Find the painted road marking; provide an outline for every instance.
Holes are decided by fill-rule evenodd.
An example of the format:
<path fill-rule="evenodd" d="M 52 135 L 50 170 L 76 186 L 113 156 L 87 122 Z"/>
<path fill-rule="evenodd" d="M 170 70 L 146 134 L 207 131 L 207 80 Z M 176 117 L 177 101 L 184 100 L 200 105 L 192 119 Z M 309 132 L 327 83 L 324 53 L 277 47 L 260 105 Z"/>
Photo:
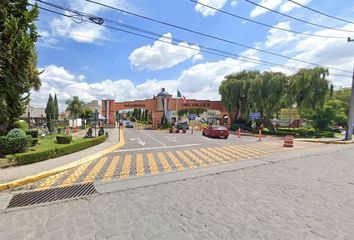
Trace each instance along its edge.
<path fill-rule="evenodd" d="M 146 132 L 147 131 L 142 130 L 142 132 L 146 135 L 150 137 L 154 140 L 159 143 L 163 146 L 165 146 L 167 145 L 157 139 Z"/>
<path fill-rule="evenodd" d="M 235 156 L 240 156 L 241 159 L 247 158 L 250 156 L 248 155 L 247 155 L 237 150 L 233 149 L 229 147 L 225 147 L 227 146 L 223 147 L 223 149 L 225 149 L 235 154 L 237 155 Z"/>
<path fill-rule="evenodd" d="M 180 151 L 176 151 L 176 153 L 186 164 L 189 168 L 195 168 L 197 167 L 184 153 Z"/>
<path fill-rule="evenodd" d="M 190 147 L 194 146 L 198 146 L 201 144 L 187 144 L 183 145 L 178 145 L 170 146 L 154 147 L 139 148 L 129 149 L 125 149 L 113 151 L 116 152 L 125 152 L 136 151 L 149 150 L 166 149 L 173 148 Z"/>
<path fill-rule="evenodd" d="M 103 178 L 105 180 L 109 180 L 114 176 L 115 170 L 118 164 L 120 156 L 114 156 Z"/>
<path fill-rule="evenodd" d="M 155 174 L 159 173 L 159 170 L 157 166 L 156 161 L 152 153 L 147 153 L 147 158 L 149 163 L 151 174 Z"/>
<path fill-rule="evenodd" d="M 157 155 L 165 171 L 168 172 L 172 171 L 172 169 L 170 165 L 165 157 L 163 153 L 159 152 L 158 151 Z"/>
<path fill-rule="evenodd" d="M 201 166 L 207 166 L 208 164 L 201 160 L 199 157 L 188 150 L 184 150 L 184 153 L 187 155 L 198 164 Z"/>
<path fill-rule="evenodd" d="M 92 161 L 83 164 L 76 168 L 76 170 L 68 177 L 65 180 L 61 185 L 61 186 L 65 186 L 71 184 L 72 184 L 78 180 L 78 179 L 84 172 L 88 167 L 90 165 L 94 163 L 94 161 Z"/>
<path fill-rule="evenodd" d="M 191 149 L 193 152 L 202 158 L 209 164 L 215 164 L 215 161 L 212 161 L 210 158 L 210 157 L 203 153 L 198 149 Z"/>
<path fill-rule="evenodd" d="M 177 143 L 176 137 L 172 137 L 164 136 L 166 138 L 170 141 Z"/>
<path fill-rule="evenodd" d="M 143 146 L 145 146 L 146 143 L 144 142 L 139 138 L 132 138 L 129 140 L 134 141 L 139 144 Z"/>
<path fill-rule="evenodd" d="M 107 159 L 107 157 L 102 157 L 96 164 L 87 176 L 84 178 L 83 183 L 92 182 L 95 178 L 105 163 Z"/>
<path fill-rule="evenodd" d="M 120 174 L 120 178 L 127 178 L 129 176 L 130 172 L 130 168 L 132 156 L 131 154 L 127 154 L 124 159 L 124 161 L 122 169 Z"/>
<path fill-rule="evenodd" d="M 199 150 L 210 157 L 211 157 L 211 160 L 215 162 L 222 162 L 224 161 L 220 158 L 221 157 L 211 152 L 206 150 L 207 149 L 201 148 Z"/>
<path fill-rule="evenodd" d="M 176 166 L 177 170 L 184 170 L 184 167 L 172 152 L 166 152 L 167 155 L 171 160 L 174 164 Z"/>
<path fill-rule="evenodd" d="M 141 176 L 144 175 L 144 169 L 143 154 L 137 154 L 136 157 L 136 174 L 137 176 Z"/>

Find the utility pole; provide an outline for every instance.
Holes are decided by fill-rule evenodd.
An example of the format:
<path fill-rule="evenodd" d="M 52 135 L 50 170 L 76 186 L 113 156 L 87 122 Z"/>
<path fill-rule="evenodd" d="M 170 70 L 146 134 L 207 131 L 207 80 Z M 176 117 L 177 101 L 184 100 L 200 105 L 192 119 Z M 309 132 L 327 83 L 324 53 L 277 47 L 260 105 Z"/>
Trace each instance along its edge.
<path fill-rule="evenodd" d="M 348 119 L 348 125 L 346 133 L 345 140 L 352 140 L 353 130 L 353 124 L 354 106 L 354 65 L 353 67 L 352 84 L 351 92 L 351 96 L 349 112 Z M 353 42 L 354 40 L 349 37 L 347 40 L 349 41 L 347 42 Z"/>

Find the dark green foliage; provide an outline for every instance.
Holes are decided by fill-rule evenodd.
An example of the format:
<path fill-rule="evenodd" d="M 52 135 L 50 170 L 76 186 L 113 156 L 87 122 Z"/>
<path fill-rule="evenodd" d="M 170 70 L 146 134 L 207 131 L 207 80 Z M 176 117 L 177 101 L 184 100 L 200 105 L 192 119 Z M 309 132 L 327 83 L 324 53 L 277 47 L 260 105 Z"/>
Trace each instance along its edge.
<path fill-rule="evenodd" d="M 38 35 L 36 31 L 35 22 L 39 13 L 37 7 L 28 7 L 28 0 L 6 1 L 2 0 L 0 10 L 0 89 L 0 122 L 3 127 L 9 127 L 24 111 L 29 99 L 31 90 L 38 90 L 41 84 L 37 67 L 37 55 L 35 45 Z"/>
<path fill-rule="evenodd" d="M 12 138 L 14 137 L 1 136 L 0 139 L 0 156 L 3 156 L 7 154 L 11 154 L 15 153 L 24 152 L 26 147 L 27 145 L 28 147 L 28 137 Z"/>
<path fill-rule="evenodd" d="M 32 137 L 31 147 L 32 146 L 34 146 L 38 144 L 38 138 L 34 138 Z"/>
<path fill-rule="evenodd" d="M 57 135 L 56 137 L 57 143 L 62 144 L 69 144 L 72 140 L 72 136 L 70 135 Z"/>
<path fill-rule="evenodd" d="M 53 113 L 54 117 L 53 115 L 54 119 L 56 119 L 57 121 L 59 114 L 59 109 L 57 97 L 56 93 L 55 92 L 54 103 L 53 101 L 54 109 L 54 115 Z"/>
<path fill-rule="evenodd" d="M 26 135 L 29 135 L 33 137 L 31 138 L 38 138 L 38 129 L 30 129 L 32 130 L 27 130 L 26 133 Z"/>
<path fill-rule="evenodd" d="M 10 130 L 7 135 L 7 137 L 14 138 L 24 138 L 26 137 L 26 133 L 21 129 L 17 128 L 13 128 L 15 129 Z"/>
<path fill-rule="evenodd" d="M 10 158 L 14 159 L 16 161 L 17 165 L 22 165 L 29 164 L 49 159 L 58 157 L 76 152 L 104 142 L 107 138 L 106 134 L 101 136 L 96 138 L 94 138 L 86 139 L 84 142 L 74 143 L 67 145 L 65 145 L 59 146 L 53 149 L 51 149 L 39 151 L 30 152 L 15 154 Z"/>

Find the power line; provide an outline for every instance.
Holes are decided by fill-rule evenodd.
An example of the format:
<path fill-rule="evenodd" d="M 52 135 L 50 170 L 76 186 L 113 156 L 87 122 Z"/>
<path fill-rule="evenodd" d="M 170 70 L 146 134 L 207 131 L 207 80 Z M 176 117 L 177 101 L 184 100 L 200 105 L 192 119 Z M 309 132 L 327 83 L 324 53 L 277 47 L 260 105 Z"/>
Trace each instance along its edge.
<path fill-rule="evenodd" d="M 325 29 L 329 29 L 337 31 L 346 32 L 354 33 L 354 31 L 342 29 L 340 29 L 333 27 L 323 25 L 311 22 L 295 17 L 285 14 L 275 10 L 254 2 L 249 0 L 245 0 L 245 1 L 262 8 L 272 12 L 286 17 L 291 19 L 295 20 L 311 25 L 318 27 L 325 28 Z"/>
<path fill-rule="evenodd" d="M 304 60 L 291 57 L 270 51 L 261 49 L 237 42 L 229 40 L 219 37 L 198 31 L 187 28 L 163 21 L 148 17 L 119 8 L 108 5 L 91 0 L 85 0 L 87 1 L 107 8 L 127 14 L 147 20 L 167 26 L 182 30 L 189 32 L 212 39 L 220 41 L 241 47 L 254 50 L 265 53 L 275 56 L 284 58 L 304 63 L 315 66 L 324 67 L 337 71 L 352 73 L 349 71 L 345 70 L 327 66 L 311 62 Z M 36 0 L 42 2 L 44 1 Z"/>
<path fill-rule="evenodd" d="M 206 53 L 210 54 L 225 57 L 229 57 L 238 60 L 250 62 L 272 67 L 276 66 L 285 68 L 294 69 L 300 69 L 300 68 L 283 65 L 269 62 L 269 64 L 263 62 L 262 60 L 254 59 L 255 61 L 252 61 L 244 60 L 237 58 L 237 59 L 229 56 L 217 54 L 209 52 L 206 52 Z M 176 45 L 176 44 L 147 36 L 135 33 L 114 27 L 102 24 L 100 24 L 102 27 L 106 27 L 115 30 L 142 37 L 157 41 L 158 41 L 174 45 L 176 46 Z M 71 18 L 74 17 L 79 17 L 75 15 L 69 15 L 38 6 L 38 8 L 52 13 Z M 93 39 L 96 40 L 106 40 L 108 39 L 104 39 L 96 38 L 80 34 L 76 34 L 69 32 L 62 32 L 70 35 Z M 348 75 L 338 74 L 334 74 L 330 73 L 329 76 L 344 77 L 351 77 Z M 168 53 L 169 55 L 173 55 L 185 57 L 189 57 L 190 56 L 180 54 Z M 91 21 L 85 20 L 83 18 L 82 22 L 87 22 L 92 24 L 96 24 L 97 23 Z M 200 50 L 193 48 L 188 47 L 184 47 L 184 48 L 188 48 L 199 52 Z M 51 31 L 53 31 L 47 28 L 40 27 L 40 29 Z M 153 51 L 157 52 L 157 50 L 152 49 L 148 49 L 149 51 Z M 233 64 L 223 63 L 223 64 L 227 65 L 234 66 Z M 237 55 L 241 58 L 245 57 L 243 56 Z M 126 45 L 128 44 L 121 43 L 120 44 Z M 206 51 L 200 51 L 204 53 Z M 172 39 L 168 37 L 167 37 L 165 38 Z M 180 47 L 182 46 L 177 45 L 178 46 Z M 256 61 L 260 62 L 254 62 Z"/>
<path fill-rule="evenodd" d="M 354 24 L 354 22 L 341 18 L 331 15 L 315 9 L 309 7 L 305 5 L 304 5 L 292 0 L 288 0 L 288 1 L 293 3 L 304 8 L 314 12 L 318 13 L 327 17 L 335 19 L 346 23 L 353 24 Z"/>
<path fill-rule="evenodd" d="M 225 14 L 236 18 L 240 19 L 257 24 L 262 26 L 279 30 L 289 32 L 296 34 L 304 35 L 314 37 L 326 38 L 343 39 L 347 39 L 347 37 L 343 37 L 326 35 L 314 34 L 292 30 L 275 26 L 261 22 L 257 21 L 244 17 L 234 14 L 230 12 L 219 9 L 203 3 L 199 2 L 195 0 L 188 0 L 202 6 L 206 7 Z"/>
<path fill-rule="evenodd" d="M 208 50 L 203 50 L 183 45 L 178 45 L 177 43 L 161 40 L 161 38 L 173 39 L 168 37 L 159 35 L 161 37 L 160 39 L 129 31 L 119 28 L 108 25 L 102 24 L 98 24 L 101 26 L 116 30 L 122 32 L 137 36 L 143 37 L 149 39 L 169 44 L 183 48 L 190 49 L 198 52 L 202 52 L 218 56 L 235 59 L 236 60 L 244 61 L 258 64 L 272 67 L 277 66 L 282 66 L 286 68 L 288 68 L 299 69 L 294 67 L 293 67 L 265 61 L 240 55 L 235 54 L 221 51 L 221 50 L 214 49 L 203 47 L 207 49 Z M 75 15 L 72 16 L 55 11 L 45 8 L 38 6 L 38 8 L 53 13 L 70 18 L 74 16 Z M 83 20 L 83 22 L 87 22 L 89 23 L 96 24 L 95 22 L 87 20 Z M 216 51 L 220 53 L 212 52 L 210 51 Z M 238 57 L 233 57 L 236 56 Z"/>
<path fill-rule="evenodd" d="M 70 15 L 62 13 L 39 6 L 40 9 L 63 16 L 71 18 L 74 17 L 75 19 L 79 18 L 83 21 L 104 26 L 105 27 L 109 28 L 130 34 L 150 39 L 156 41 L 164 42 L 165 43 L 174 45 L 179 47 L 191 49 L 195 51 L 202 52 L 218 56 L 232 58 L 237 60 L 249 62 L 272 67 L 277 66 L 284 68 L 293 69 L 299 70 L 301 68 L 290 66 L 288 66 L 272 62 L 262 60 L 254 58 L 244 56 L 232 53 L 223 51 L 218 49 L 211 48 L 200 45 L 182 40 L 165 36 L 161 36 L 161 34 L 156 33 L 139 28 L 120 23 L 112 20 L 107 19 L 92 15 L 54 4 L 47 4 L 56 8 L 70 12 L 74 13 L 76 15 Z M 103 25 L 104 20 L 107 20 L 120 26 L 155 36 L 160 38 L 155 38 L 148 36 L 136 33 L 119 28 L 114 27 L 107 25 Z M 193 45 L 198 46 L 198 49 L 188 46 L 180 45 L 172 41 L 176 41 L 188 43 L 189 45 Z M 161 40 L 161 38 L 169 39 L 172 42 Z M 84 17 L 88 19 L 90 20 L 85 20 Z M 96 21 L 92 21 L 93 18 Z"/>

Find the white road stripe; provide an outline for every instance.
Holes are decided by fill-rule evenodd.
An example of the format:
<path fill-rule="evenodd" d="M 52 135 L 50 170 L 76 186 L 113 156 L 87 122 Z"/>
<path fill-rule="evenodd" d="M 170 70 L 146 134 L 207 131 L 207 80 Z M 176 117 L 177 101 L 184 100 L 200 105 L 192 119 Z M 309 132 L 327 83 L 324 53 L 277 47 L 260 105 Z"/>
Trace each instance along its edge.
<path fill-rule="evenodd" d="M 157 139 L 146 132 L 147 131 L 142 130 L 142 132 L 153 139 L 157 142 L 161 144 L 163 146 L 167 146 L 167 145 Z"/>
<path fill-rule="evenodd" d="M 201 144 L 187 144 L 185 145 L 179 145 L 171 146 L 155 147 L 140 148 L 130 149 L 125 149 L 113 151 L 114 152 L 126 152 L 131 151 L 148 150 L 160 149 L 177 148 L 184 147 L 197 146 Z"/>

